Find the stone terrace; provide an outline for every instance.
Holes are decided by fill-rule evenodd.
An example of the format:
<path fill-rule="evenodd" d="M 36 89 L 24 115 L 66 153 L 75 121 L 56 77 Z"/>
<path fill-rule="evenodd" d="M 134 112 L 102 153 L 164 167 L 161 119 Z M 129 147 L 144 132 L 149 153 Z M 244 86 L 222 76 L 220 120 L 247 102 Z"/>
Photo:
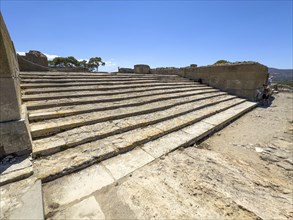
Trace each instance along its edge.
<path fill-rule="evenodd" d="M 31 132 L 33 140 L 33 147 L 34 169 L 37 176 L 45 182 L 81 169 L 93 164 L 132 150 L 139 147 L 155 158 L 193 142 L 222 126 L 226 122 L 253 108 L 255 104 L 210 87 L 173 75 L 113 74 L 69 73 L 41 73 L 21 72 L 22 99 L 28 110 Z"/>
<path fill-rule="evenodd" d="M 32 176 L 24 180 L 2 186 L 2 198 L 6 205 L 2 205 L 2 217 L 15 218 L 26 216 L 30 218 L 38 218 L 44 215 L 48 217 L 68 205 L 61 202 L 58 196 L 53 200 L 49 193 L 58 185 L 58 181 L 65 182 L 69 179 L 79 178 L 79 173 L 95 169 L 95 174 L 94 178 L 96 185 L 80 182 L 85 192 L 82 196 L 86 196 L 91 193 L 122 178 L 126 175 L 163 156 L 179 148 L 189 146 L 213 133 L 256 106 L 256 104 L 202 84 L 174 75 L 138 74 L 117 73 L 113 74 L 89 73 L 40 72 L 20 72 L 22 101 L 27 108 L 31 135 L 33 140 L 32 155 L 33 167 L 23 171 L 22 177 Z M 19 208 L 13 209 L 13 198 L 21 197 L 22 204 L 18 203 Z M 42 203 L 44 193 L 45 213 L 42 213 Z M 63 198 L 70 203 L 76 198 Z M 36 198 L 34 203 L 29 202 L 32 196 Z M 53 204 L 59 204 L 56 211 Z"/>

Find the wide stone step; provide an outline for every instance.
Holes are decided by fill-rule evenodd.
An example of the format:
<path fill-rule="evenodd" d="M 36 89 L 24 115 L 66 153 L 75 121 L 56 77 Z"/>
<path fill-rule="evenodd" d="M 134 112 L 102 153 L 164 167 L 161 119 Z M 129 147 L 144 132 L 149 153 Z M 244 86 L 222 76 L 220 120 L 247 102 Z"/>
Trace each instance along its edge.
<path fill-rule="evenodd" d="M 201 91 L 196 94 L 186 97 L 179 96 L 175 97 L 167 97 L 162 103 L 162 99 L 155 99 L 145 100 L 146 98 L 138 100 L 134 100 L 125 102 L 116 103 L 116 106 L 112 107 L 113 103 L 103 103 L 97 104 L 96 108 L 100 108 L 99 111 L 92 109 L 91 110 L 96 112 L 92 112 L 59 118 L 41 121 L 30 124 L 31 133 L 33 138 L 42 137 L 62 131 L 85 125 L 93 124 L 99 122 L 125 117 L 141 114 L 148 113 L 165 109 L 178 105 L 194 102 L 205 99 L 207 99 L 213 96 L 218 96 L 227 94 L 223 92 L 219 92 L 212 89 L 210 93 L 204 93 Z M 88 106 L 83 107 L 85 111 L 89 111 Z M 103 112 L 107 106 L 109 107 L 109 111 Z M 116 108 L 120 105 L 124 105 L 124 108 Z M 129 113 L 125 110 L 128 106 Z M 107 114 L 110 110 L 112 114 Z M 117 112 L 114 117 L 113 112 Z M 104 107 L 103 111 L 100 110 Z M 35 117 L 39 115 L 34 115 Z M 104 104 L 104 106 L 100 105 Z"/>
<path fill-rule="evenodd" d="M 159 90 L 157 91 L 143 92 L 137 93 L 133 95 L 126 94 L 114 95 L 98 97 L 91 97 L 71 98 L 52 100 L 33 101 L 27 102 L 25 104 L 28 110 L 41 109 L 59 106 L 66 106 L 86 104 L 94 103 L 113 102 L 124 101 L 122 100 L 128 101 L 133 99 L 144 98 L 144 100 L 151 100 L 156 99 L 165 100 L 170 98 L 183 97 L 191 96 L 195 94 L 207 92 L 212 92 L 216 90 L 208 87 L 204 89 L 184 89 L 186 90 L 179 89 L 172 91 Z"/>
<path fill-rule="evenodd" d="M 53 87 L 70 87 L 79 86 L 98 85 L 107 85 L 109 86 L 114 85 L 112 86 L 118 85 L 122 85 L 126 84 L 128 85 L 142 83 L 140 84 L 155 83 L 161 83 L 160 81 L 156 80 L 152 80 L 146 79 L 148 80 L 140 80 L 126 81 L 108 82 L 77 82 L 59 83 L 43 83 L 39 84 L 31 83 L 21 83 L 21 88 L 34 88 Z"/>
<path fill-rule="evenodd" d="M 142 128 L 136 129 L 95 141 L 77 146 L 44 158 L 39 159 L 34 161 L 35 171 L 38 177 L 44 182 L 49 181 L 84 168 L 96 163 L 117 155 L 131 150 L 141 145 L 147 150 L 148 149 L 152 150 L 162 146 L 166 149 L 170 143 L 165 137 L 164 135 L 172 134 L 178 137 L 172 140 L 181 140 L 172 145 L 172 149 L 166 151 L 170 151 L 184 145 L 189 144 L 207 135 L 232 120 L 256 106 L 256 103 L 247 102 L 242 100 L 242 102 L 238 99 L 241 102 L 228 106 L 222 103 L 195 111 L 166 121 L 161 122 Z M 156 144 L 165 140 L 167 146 Z M 147 143 L 152 143 L 152 140 L 154 144 L 147 145 Z"/>
<path fill-rule="evenodd" d="M 140 81 L 145 82 L 154 81 L 161 81 L 161 82 L 166 80 L 167 82 L 167 79 L 163 80 L 161 80 L 155 77 L 153 78 L 138 78 L 140 77 L 132 78 L 112 78 L 106 77 L 104 78 L 78 78 L 58 79 L 46 79 L 42 78 L 38 79 L 27 79 L 21 78 L 21 83 L 24 84 L 34 84 L 32 83 L 43 84 L 67 83 L 84 82 L 94 82 L 107 83 L 126 82 L 138 82 Z M 189 82 L 186 80 L 177 79 L 177 81 L 184 82 Z M 173 81 L 174 81 L 174 79 L 170 80 Z"/>
<path fill-rule="evenodd" d="M 240 99 L 234 100 L 237 97 L 228 95 L 223 95 L 225 96 L 211 98 L 191 103 L 184 104 L 164 110 L 130 117 L 116 120 L 110 120 L 103 122 L 80 127 L 60 133 L 57 135 L 33 141 L 33 155 L 38 156 L 50 155 L 63 149 L 71 147 L 91 141 L 95 140 L 130 130 L 157 123 L 162 121 L 167 120 L 213 105 L 223 102 L 223 105 L 229 106 L 244 101 Z M 119 116 L 122 111 L 112 110 L 113 111 L 101 112 L 104 114 L 103 118 Z M 123 110 L 131 115 L 132 108 Z"/>
<path fill-rule="evenodd" d="M 47 108 L 48 109 L 31 110 L 29 113 L 29 119 L 31 122 L 35 122 L 50 119 L 57 118 L 74 115 L 91 112 L 95 112 L 102 111 L 117 109 L 124 112 L 126 108 L 144 109 L 145 112 L 152 102 L 152 108 L 164 109 L 171 106 L 178 105 L 190 102 L 193 102 L 198 100 L 221 95 L 226 94 L 222 92 L 212 91 L 208 92 L 199 94 L 194 97 L 185 97 L 183 100 L 181 97 L 177 98 L 173 98 L 169 100 L 165 100 L 163 104 L 160 99 L 151 99 L 147 100 L 143 99 L 139 99 L 127 100 L 127 102 L 121 101 L 113 103 L 95 103 L 91 104 L 77 105 L 59 107 Z"/>
<path fill-rule="evenodd" d="M 146 79 L 144 78 L 151 79 L 157 79 L 159 78 L 155 76 L 145 77 L 140 77 L 139 75 L 133 76 L 125 76 L 111 75 L 103 76 L 91 74 L 92 75 L 82 75 L 84 76 L 77 75 L 71 76 L 53 75 L 30 75 L 26 74 L 24 75 L 20 74 L 22 80 L 23 79 L 27 80 L 30 79 L 45 79 L 60 80 L 58 79 L 65 80 L 69 80 L 74 79 L 72 80 L 79 79 L 112 79 L 116 80 L 121 79 L 121 80 L 126 79 Z M 182 78 L 183 80 L 185 79 L 183 78 Z"/>
<path fill-rule="evenodd" d="M 52 99 L 67 98 L 81 97 L 92 96 L 104 96 L 122 94 L 133 93 L 146 91 L 169 90 L 188 88 L 194 88 L 199 89 L 204 88 L 206 87 L 200 87 L 196 88 L 196 86 L 184 86 L 186 85 L 180 86 L 171 86 L 167 87 L 159 86 L 147 88 L 138 88 L 124 89 L 108 91 L 84 91 L 84 90 L 72 92 L 62 92 L 43 93 L 42 95 L 38 94 L 27 95 L 23 94 L 22 96 L 22 100 L 26 102 L 29 101 L 44 100 L 44 99 L 48 100 Z"/>
<path fill-rule="evenodd" d="M 99 73 L 81 72 L 20 72 L 20 75 L 23 76 L 62 76 L 70 76 L 68 77 L 75 76 L 102 76 L 106 77 L 111 76 L 123 76 L 130 77 L 134 76 L 147 77 L 152 77 L 155 75 L 157 76 L 158 74 L 143 74 L 125 73 Z"/>
<path fill-rule="evenodd" d="M 22 81 L 26 82 L 47 82 L 49 81 L 56 82 L 87 81 L 95 80 L 102 81 L 116 81 L 120 80 L 122 81 L 143 80 L 151 80 L 172 81 L 190 81 L 189 79 L 183 78 L 176 75 L 154 75 L 147 77 L 141 77 L 140 75 L 128 76 L 121 76 L 117 75 L 113 76 L 110 75 L 106 76 L 99 76 L 95 75 L 83 76 L 40 76 L 26 75 L 22 75 L 21 77 Z"/>
<path fill-rule="evenodd" d="M 40 94 L 52 92 L 59 92 L 63 91 L 64 92 L 85 91 L 103 91 L 107 90 L 108 91 L 121 89 L 142 88 L 148 88 L 160 86 L 162 87 L 177 86 L 179 85 L 184 86 L 193 86 L 197 87 L 200 86 L 204 86 L 206 85 L 201 85 L 197 83 L 168 83 L 157 82 L 153 83 L 148 83 L 142 84 L 138 83 L 138 84 L 125 85 L 113 86 L 97 85 L 85 86 L 67 87 L 47 88 L 27 89 L 22 88 L 22 93 L 25 94 Z"/>

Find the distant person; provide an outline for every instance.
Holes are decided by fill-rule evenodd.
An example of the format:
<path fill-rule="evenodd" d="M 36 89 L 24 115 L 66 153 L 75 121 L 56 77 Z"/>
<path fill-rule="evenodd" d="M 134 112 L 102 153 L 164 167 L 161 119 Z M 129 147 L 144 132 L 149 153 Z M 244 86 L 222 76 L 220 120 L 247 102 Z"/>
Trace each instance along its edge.
<path fill-rule="evenodd" d="M 269 101 L 271 93 L 271 90 L 269 85 L 265 84 L 263 84 L 262 100 L 262 102 L 263 106 L 266 102 L 267 105 L 269 105 Z"/>
<path fill-rule="evenodd" d="M 273 78 L 272 80 L 273 76 L 272 76 L 270 77 L 269 77 L 268 81 L 268 85 L 271 86 L 272 84 L 272 82 Z"/>

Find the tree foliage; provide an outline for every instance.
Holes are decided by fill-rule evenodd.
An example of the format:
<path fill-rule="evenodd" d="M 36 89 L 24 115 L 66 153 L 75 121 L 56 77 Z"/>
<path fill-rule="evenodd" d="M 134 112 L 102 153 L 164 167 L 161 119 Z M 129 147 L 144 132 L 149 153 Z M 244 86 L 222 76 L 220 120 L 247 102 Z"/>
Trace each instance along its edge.
<path fill-rule="evenodd" d="M 67 56 L 69 57 L 57 57 L 50 61 L 47 62 L 49 62 L 49 66 L 54 67 L 62 68 L 79 67 L 85 68 L 88 71 L 98 71 L 98 67 L 100 66 L 104 66 L 105 64 L 101 57 L 95 57 L 91 58 L 87 61 L 88 60 L 84 60 L 78 61 L 75 57 L 71 56 Z"/>
<path fill-rule="evenodd" d="M 231 63 L 229 61 L 225 60 L 219 60 L 215 63 L 214 64 L 214 65 L 221 64 L 226 64 Z"/>

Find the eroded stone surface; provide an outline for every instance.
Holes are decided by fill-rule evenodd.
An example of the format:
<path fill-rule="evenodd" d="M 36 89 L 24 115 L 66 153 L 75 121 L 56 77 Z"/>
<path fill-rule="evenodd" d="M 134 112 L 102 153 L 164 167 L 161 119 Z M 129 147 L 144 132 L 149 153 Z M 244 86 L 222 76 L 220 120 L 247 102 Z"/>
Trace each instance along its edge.
<path fill-rule="evenodd" d="M 158 111 L 151 113 L 134 116 L 115 120 L 98 123 L 92 125 L 84 126 L 66 131 L 58 134 L 52 137 L 44 138 L 34 141 L 34 152 L 38 152 L 42 149 L 47 149 L 55 147 L 69 146 L 73 146 L 77 143 L 87 142 L 91 140 L 95 140 L 104 135 L 109 134 L 114 134 L 123 131 L 125 131 L 142 126 L 150 125 L 165 119 L 166 120 L 177 116 L 181 114 L 187 113 L 198 108 L 203 107 L 210 104 L 211 102 L 215 103 L 228 100 L 235 97 L 231 96 L 218 96 L 210 99 L 198 101 L 194 103 L 189 103 L 180 105 L 170 108 L 166 110 Z M 150 104 L 145 105 L 138 107 L 132 107 L 101 112 L 101 113 L 95 116 L 106 117 L 113 117 L 122 113 L 127 114 L 138 111 L 139 113 L 139 110 L 143 112 L 149 109 L 164 107 L 167 107 L 158 102 L 158 105 Z M 228 107 L 230 103 L 238 102 L 236 100 L 228 102 L 224 102 L 223 105 L 227 105 Z"/>
<path fill-rule="evenodd" d="M 171 98 L 170 100 L 166 100 L 162 103 L 163 100 L 153 99 L 148 100 L 145 98 L 140 100 L 139 99 L 140 103 L 136 100 L 119 102 L 115 103 L 101 103 L 97 105 L 92 105 L 92 107 L 104 108 L 108 107 L 112 109 L 114 106 L 119 108 L 115 110 L 109 111 L 98 111 L 93 114 L 92 112 L 75 115 L 64 118 L 59 118 L 33 123 L 31 123 L 31 131 L 33 137 L 44 136 L 48 133 L 56 133 L 62 129 L 78 127 L 78 126 L 90 124 L 94 122 L 111 120 L 118 119 L 114 116 L 121 115 L 130 116 L 136 112 L 140 112 L 153 111 L 151 109 L 158 110 L 189 102 L 195 101 L 207 98 L 212 96 L 223 95 L 223 93 L 216 93 L 213 91 L 210 92 L 213 94 L 200 94 L 192 96 Z M 67 106 L 67 110 L 62 108 L 61 112 L 71 112 L 71 108 Z M 122 111 L 123 107 L 127 108 L 126 111 L 130 112 L 128 115 Z M 87 105 L 81 108 L 86 109 Z M 137 105 L 137 107 L 133 107 L 132 105 Z M 152 103 L 148 103 L 149 100 Z M 126 107 L 127 105 L 132 107 Z"/>
<path fill-rule="evenodd" d="M 52 219 L 56 220 L 58 219 L 62 220 L 67 219 L 86 219 L 101 220 L 105 219 L 105 216 L 95 198 L 95 197 L 92 196 L 70 207 L 57 212 L 55 215 L 52 213 L 48 214 L 48 220 Z"/>
<path fill-rule="evenodd" d="M 117 180 L 123 177 L 137 169 L 149 163 L 155 159 L 155 158 L 141 149 L 137 148 L 125 154 L 120 155 L 110 159 L 103 162 L 102 163 L 110 172 L 115 179 Z"/>
<path fill-rule="evenodd" d="M 1 209 L 0 216 L 1 219 L 43 219 L 44 215 L 43 210 L 41 183 L 33 176 L 30 177 L 23 180 L 8 184 L 0 187 L 0 205 Z"/>
<path fill-rule="evenodd" d="M 18 157 L 16 157 L 9 155 L 0 161 L 0 186 L 6 184 L 28 177 L 33 174 L 33 171 L 31 159 L 26 156 Z"/>
<path fill-rule="evenodd" d="M 106 170 L 103 165 L 94 165 L 86 169 L 81 171 L 64 177 L 48 183 L 43 186 L 44 196 L 44 201 L 46 213 L 52 212 L 54 210 L 59 209 L 63 209 L 65 205 L 73 202 L 78 201 L 82 198 L 87 196 L 103 187 L 108 185 L 114 182 L 113 178 Z"/>

